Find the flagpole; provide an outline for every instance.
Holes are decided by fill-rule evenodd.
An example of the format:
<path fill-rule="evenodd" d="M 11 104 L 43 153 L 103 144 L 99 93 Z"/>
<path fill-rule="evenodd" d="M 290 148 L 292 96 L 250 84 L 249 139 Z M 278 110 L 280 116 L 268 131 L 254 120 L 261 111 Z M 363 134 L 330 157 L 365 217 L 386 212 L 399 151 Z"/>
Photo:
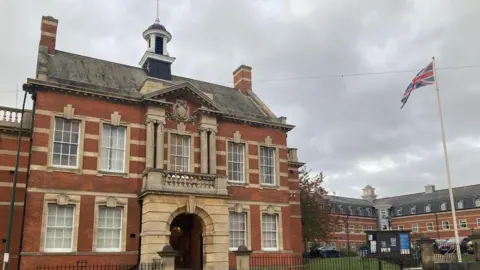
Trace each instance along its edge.
<path fill-rule="evenodd" d="M 437 99 L 438 109 L 440 121 L 441 131 L 442 137 L 445 163 L 447 178 L 449 194 L 453 221 L 454 229 L 454 234 L 456 242 L 456 247 L 458 262 L 462 262 L 461 251 L 459 242 L 459 238 L 455 206 L 454 198 L 453 194 L 449 162 L 447 151 L 446 141 L 444 127 L 443 117 L 441 104 L 438 83 L 438 79 L 436 75 L 436 70 L 435 59 L 433 56 L 433 70 L 435 82 Z"/>

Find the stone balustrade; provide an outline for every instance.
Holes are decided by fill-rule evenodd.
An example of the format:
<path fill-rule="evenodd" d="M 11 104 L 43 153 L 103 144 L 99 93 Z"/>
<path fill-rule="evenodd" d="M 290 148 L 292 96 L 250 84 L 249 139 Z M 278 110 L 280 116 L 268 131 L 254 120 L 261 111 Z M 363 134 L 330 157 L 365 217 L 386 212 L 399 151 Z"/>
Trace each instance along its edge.
<path fill-rule="evenodd" d="M 27 110 L 25 111 L 23 116 L 22 117 L 21 109 L 20 109 L 5 107 L 0 106 L 0 128 L 14 129 L 19 129 L 21 124 L 22 118 L 23 117 L 23 129 L 28 129 L 31 127 L 32 115 L 31 111 Z"/>
<path fill-rule="evenodd" d="M 227 178 L 223 176 L 208 174 L 170 171 L 158 169 L 150 169 L 145 172 L 142 192 L 172 192 L 209 195 L 226 195 L 228 194 L 226 186 Z"/>

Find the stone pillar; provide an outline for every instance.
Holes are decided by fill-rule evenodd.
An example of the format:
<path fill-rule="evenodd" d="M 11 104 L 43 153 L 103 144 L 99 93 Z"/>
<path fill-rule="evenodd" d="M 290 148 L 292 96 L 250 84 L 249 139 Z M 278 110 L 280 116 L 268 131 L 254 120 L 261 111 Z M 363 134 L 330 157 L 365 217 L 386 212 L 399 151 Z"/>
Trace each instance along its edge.
<path fill-rule="evenodd" d="M 474 231 L 469 237 L 473 243 L 473 245 L 475 260 L 478 262 L 480 262 L 480 232 L 478 231 Z"/>
<path fill-rule="evenodd" d="M 158 122 L 157 129 L 157 136 L 156 155 L 156 168 L 161 169 L 165 168 L 164 167 L 164 123 L 162 122 Z"/>
<path fill-rule="evenodd" d="M 216 174 L 217 169 L 216 158 L 216 131 L 211 130 L 209 139 L 210 141 L 209 146 L 210 150 L 209 148 L 210 157 L 209 155 L 210 163 L 210 174 Z"/>
<path fill-rule="evenodd" d="M 154 154 L 154 124 L 152 120 L 147 118 L 146 123 L 146 127 L 147 125 L 146 132 L 146 159 L 146 168 L 153 168 Z"/>
<path fill-rule="evenodd" d="M 427 235 L 423 235 L 418 242 L 421 248 L 421 255 L 422 269 L 427 270 L 434 270 L 435 266 L 434 259 L 433 254 L 434 256 L 433 247 L 434 240 L 427 236 Z"/>
<path fill-rule="evenodd" d="M 159 251 L 158 254 L 161 258 L 161 263 L 163 267 L 162 269 L 165 270 L 174 270 L 175 268 L 175 256 L 176 256 L 178 252 L 173 249 L 170 245 L 166 245 L 162 250 L 163 251 Z"/>
<path fill-rule="evenodd" d="M 203 129 L 200 132 L 200 138 L 201 158 L 201 173 L 207 174 L 208 172 L 208 137 L 207 130 Z"/>
<path fill-rule="evenodd" d="M 250 261 L 249 259 L 252 252 L 253 251 L 249 250 L 248 249 L 246 246 L 242 245 L 240 246 L 239 246 L 237 251 L 233 251 L 233 252 L 236 257 L 236 270 L 249 270 L 250 268 Z"/>

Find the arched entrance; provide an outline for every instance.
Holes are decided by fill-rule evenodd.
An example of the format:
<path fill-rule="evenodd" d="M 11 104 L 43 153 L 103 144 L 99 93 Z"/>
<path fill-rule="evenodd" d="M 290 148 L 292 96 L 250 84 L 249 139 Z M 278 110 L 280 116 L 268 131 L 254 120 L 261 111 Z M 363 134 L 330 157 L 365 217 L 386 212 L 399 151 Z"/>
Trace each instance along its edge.
<path fill-rule="evenodd" d="M 202 238 L 203 228 L 201 218 L 195 214 L 181 213 L 173 219 L 170 225 L 170 245 L 179 252 L 178 256 L 175 259 L 175 269 L 201 270 L 203 265 L 203 236 Z"/>

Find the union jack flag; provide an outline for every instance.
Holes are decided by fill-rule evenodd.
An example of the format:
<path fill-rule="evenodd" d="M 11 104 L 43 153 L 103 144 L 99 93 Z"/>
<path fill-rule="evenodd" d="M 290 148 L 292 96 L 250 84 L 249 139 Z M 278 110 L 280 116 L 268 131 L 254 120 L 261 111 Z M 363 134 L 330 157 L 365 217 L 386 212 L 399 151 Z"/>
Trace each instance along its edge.
<path fill-rule="evenodd" d="M 412 91 L 421 87 L 422 87 L 430 85 L 435 84 L 435 80 L 433 66 L 433 60 L 427 67 L 423 69 L 414 77 L 412 81 L 408 86 L 403 95 L 403 97 L 401 100 L 402 104 L 401 108 L 403 108 L 407 101 Z"/>

